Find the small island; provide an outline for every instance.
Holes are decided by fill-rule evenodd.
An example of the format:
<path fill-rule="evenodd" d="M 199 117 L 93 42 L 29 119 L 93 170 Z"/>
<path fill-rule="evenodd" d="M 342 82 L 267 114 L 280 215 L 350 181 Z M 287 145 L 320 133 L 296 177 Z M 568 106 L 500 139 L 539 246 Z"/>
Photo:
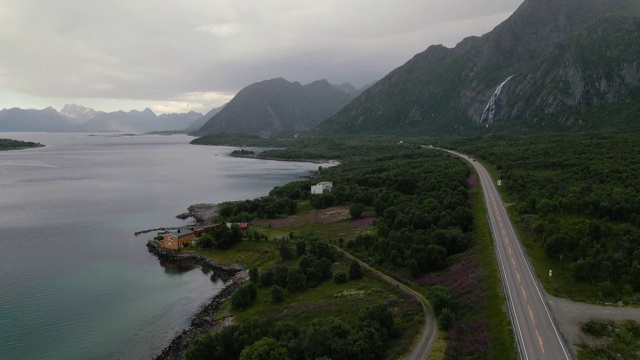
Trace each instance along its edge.
<path fill-rule="evenodd" d="M 234 150 L 231 152 L 231 156 L 238 157 L 256 158 L 256 153 L 253 151 L 242 149 L 238 150 Z"/>
<path fill-rule="evenodd" d="M 0 138 L 0 150 L 18 150 L 23 149 L 40 147 L 44 147 L 44 145 L 39 143 L 20 141 L 21 140 L 4 139 Z"/>

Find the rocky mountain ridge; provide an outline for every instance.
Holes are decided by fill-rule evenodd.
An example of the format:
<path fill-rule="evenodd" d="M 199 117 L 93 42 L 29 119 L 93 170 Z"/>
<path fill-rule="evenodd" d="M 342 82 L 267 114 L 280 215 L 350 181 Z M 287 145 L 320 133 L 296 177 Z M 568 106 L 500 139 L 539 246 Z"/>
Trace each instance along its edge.
<path fill-rule="evenodd" d="M 96 116 L 106 112 L 101 111 L 97 111 L 91 108 L 85 107 L 80 105 L 72 104 L 66 104 L 59 112 L 59 114 L 71 121 L 75 123 L 81 124 L 87 122 Z"/>
<path fill-rule="evenodd" d="M 291 135 L 298 132 L 311 129 L 346 105 L 354 97 L 348 93 L 335 87 L 325 80 L 320 80 L 304 85 L 297 82 L 290 82 L 282 78 L 277 78 L 252 84 L 243 89 L 219 112 L 212 117 L 196 134 L 201 135 L 223 133 L 239 133 L 257 135 L 263 137 L 271 137 L 284 134 Z"/>
<path fill-rule="evenodd" d="M 332 117 L 318 126 L 316 131 L 321 134 L 346 133 L 415 132 L 434 135 L 449 135 L 479 132 L 496 125 L 535 128 L 561 126 L 578 126 L 590 120 L 579 114 L 594 108 L 633 101 L 640 90 L 640 0 L 609 1 L 605 0 L 526 0 L 511 17 L 481 37 L 468 37 L 452 49 L 439 45 L 432 46 L 389 74 Z"/>
<path fill-rule="evenodd" d="M 212 109 L 204 115 L 197 119 L 190 125 L 184 130 L 188 133 L 195 133 L 200 130 L 201 127 L 205 125 L 208 120 L 223 109 L 226 105 L 226 104 L 222 105 L 222 106 L 215 108 Z"/>
<path fill-rule="evenodd" d="M 97 111 L 88 107 L 72 104 L 66 104 L 59 113 L 52 106 L 41 110 L 13 108 L 0 110 L 0 131 L 10 132 L 15 131 L 29 132 L 33 131 L 52 132 L 143 132 L 184 130 L 198 119 L 202 117 L 202 113 L 192 112 L 181 114 L 165 114 L 157 115 L 148 108 L 142 111 L 133 110 L 128 112 L 123 111 L 107 112 Z"/>

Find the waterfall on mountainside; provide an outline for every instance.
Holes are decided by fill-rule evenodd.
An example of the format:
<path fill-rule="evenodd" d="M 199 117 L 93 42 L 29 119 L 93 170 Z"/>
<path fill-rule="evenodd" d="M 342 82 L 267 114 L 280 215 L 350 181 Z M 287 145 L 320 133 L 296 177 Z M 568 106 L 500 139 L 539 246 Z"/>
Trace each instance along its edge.
<path fill-rule="evenodd" d="M 487 123 L 487 124 L 491 123 L 495 120 L 502 104 L 498 101 L 503 87 L 514 75 L 509 77 L 499 85 L 489 100 L 487 105 L 484 110 L 482 116 L 480 120 L 481 123 Z"/>

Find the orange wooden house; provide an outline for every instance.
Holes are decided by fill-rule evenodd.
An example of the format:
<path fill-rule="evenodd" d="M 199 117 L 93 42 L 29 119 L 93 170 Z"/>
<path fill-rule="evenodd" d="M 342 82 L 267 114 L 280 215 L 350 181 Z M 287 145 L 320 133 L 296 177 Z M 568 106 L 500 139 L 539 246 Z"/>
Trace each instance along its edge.
<path fill-rule="evenodd" d="M 191 246 L 195 244 L 195 234 L 192 230 L 186 229 L 176 229 L 178 230 L 168 231 L 157 235 L 162 236 L 162 240 L 160 242 L 161 247 L 174 250 L 178 250 L 187 246 Z"/>

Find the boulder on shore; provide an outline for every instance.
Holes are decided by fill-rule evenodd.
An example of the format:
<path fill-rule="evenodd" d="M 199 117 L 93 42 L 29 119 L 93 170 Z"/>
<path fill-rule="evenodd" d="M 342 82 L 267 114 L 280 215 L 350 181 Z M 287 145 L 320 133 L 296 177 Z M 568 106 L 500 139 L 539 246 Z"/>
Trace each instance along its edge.
<path fill-rule="evenodd" d="M 218 213 L 218 208 L 217 204 L 211 204 L 201 203 L 199 204 L 195 204 L 188 207 L 187 212 L 177 215 L 176 217 L 183 220 L 192 217 L 195 221 L 197 225 L 208 225 L 213 223 L 213 219 Z"/>

